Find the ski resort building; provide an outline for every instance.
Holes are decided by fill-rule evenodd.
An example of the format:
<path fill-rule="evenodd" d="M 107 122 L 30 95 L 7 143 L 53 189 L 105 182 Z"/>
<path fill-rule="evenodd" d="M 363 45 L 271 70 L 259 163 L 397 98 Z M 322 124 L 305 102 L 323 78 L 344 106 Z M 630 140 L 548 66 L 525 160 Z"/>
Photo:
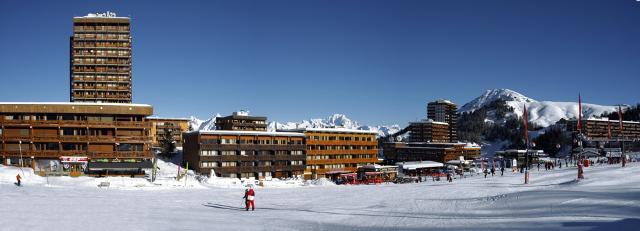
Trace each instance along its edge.
<path fill-rule="evenodd" d="M 408 129 L 409 133 L 409 142 L 440 142 L 444 143 L 449 142 L 450 139 L 449 124 L 442 122 L 438 122 L 431 120 L 424 120 L 426 121 L 411 122 Z"/>
<path fill-rule="evenodd" d="M 112 174 L 144 174 L 143 169 L 150 168 L 153 155 L 150 148 L 151 144 L 151 138 L 150 133 L 151 125 L 145 118 L 153 113 L 151 105 L 137 104 L 90 103 L 0 103 L 0 155 L 3 164 L 29 167 L 40 173 L 77 176 L 84 174 L 104 174 L 108 172 Z"/>
<path fill-rule="evenodd" d="M 250 116 L 247 111 L 238 111 L 229 116 L 216 118 L 216 130 L 223 130 L 246 131 L 266 131 L 267 125 L 266 121 L 268 117 L 258 116 Z"/>
<path fill-rule="evenodd" d="M 441 163 L 445 163 L 451 160 L 457 160 L 461 157 L 467 160 L 476 159 L 480 157 L 480 147 L 476 146 L 472 146 L 464 143 L 436 143 L 414 142 L 405 143 L 401 142 L 388 142 L 383 144 L 384 163 L 391 165 L 399 162 L 416 161 L 433 161 Z"/>
<path fill-rule="evenodd" d="M 457 105 L 449 100 L 437 100 L 432 102 L 428 103 L 427 108 L 427 119 L 438 122 L 448 123 L 448 133 L 449 140 L 443 142 L 457 142 L 457 125 Z"/>
<path fill-rule="evenodd" d="M 636 140 L 640 139 L 640 122 L 634 121 L 622 121 L 622 131 L 621 133 L 619 120 L 613 120 L 594 118 L 590 118 L 581 120 L 581 128 L 579 132 L 577 128 L 577 120 L 571 120 L 567 122 L 567 130 L 571 131 L 575 135 L 580 132 L 588 138 L 592 140 L 604 141 L 624 139 L 625 140 Z"/>
<path fill-rule="evenodd" d="M 358 167 L 375 164 L 378 162 L 378 152 L 376 136 L 378 132 L 340 128 L 305 128 L 301 129 L 282 130 L 288 132 L 294 132 L 304 134 L 306 141 L 306 167 L 304 171 L 304 175 L 305 179 L 311 179 L 326 178 L 328 174 L 343 173 L 355 173 Z"/>
<path fill-rule="evenodd" d="M 173 138 L 177 147 L 182 147 L 183 140 L 182 139 L 182 133 L 189 131 L 189 119 L 183 118 L 168 118 L 152 117 L 148 117 L 147 120 L 151 123 L 151 127 L 152 147 L 160 147 L 165 138 L 165 133 L 171 131 L 173 134 Z"/>
<path fill-rule="evenodd" d="M 215 130 L 211 131 L 200 131 L 188 132 L 183 134 L 184 143 L 183 148 L 184 159 L 192 169 L 199 173 L 208 175 L 214 172 L 216 176 L 261 179 L 274 177 L 279 178 L 296 177 L 302 177 L 305 163 L 305 155 L 304 134 L 287 132 L 241 131 Z"/>
<path fill-rule="evenodd" d="M 132 67 L 130 21 L 130 17 L 118 17 L 112 11 L 107 13 L 89 14 L 85 16 L 73 18 L 73 34 L 70 38 L 70 102 L 93 102 L 132 103 Z"/>

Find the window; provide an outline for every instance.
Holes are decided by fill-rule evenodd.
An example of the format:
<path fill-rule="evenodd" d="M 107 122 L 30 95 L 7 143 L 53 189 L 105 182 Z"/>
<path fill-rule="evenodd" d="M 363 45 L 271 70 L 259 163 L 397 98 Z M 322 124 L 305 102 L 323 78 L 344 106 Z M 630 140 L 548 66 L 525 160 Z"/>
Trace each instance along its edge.
<path fill-rule="evenodd" d="M 201 150 L 201 156 L 214 156 L 218 155 L 218 151 L 214 150 Z"/>
<path fill-rule="evenodd" d="M 297 150 L 295 151 L 291 151 L 291 155 L 303 155 L 303 151 L 301 150 Z"/>
<path fill-rule="evenodd" d="M 236 166 L 236 162 L 222 162 L 222 167 L 232 167 Z"/>
<path fill-rule="evenodd" d="M 236 155 L 236 152 L 234 151 L 221 151 L 221 155 Z"/>

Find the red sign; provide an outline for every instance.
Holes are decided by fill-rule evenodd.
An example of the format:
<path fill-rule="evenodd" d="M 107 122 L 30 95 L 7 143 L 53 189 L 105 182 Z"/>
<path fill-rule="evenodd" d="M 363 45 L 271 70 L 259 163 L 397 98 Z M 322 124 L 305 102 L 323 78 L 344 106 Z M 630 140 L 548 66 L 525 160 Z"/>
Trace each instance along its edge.
<path fill-rule="evenodd" d="M 72 163 L 70 162 L 77 163 L 84 163 L 88 162 L 88 157 L 72 156 L 61 156 L 60 159 L 62 163 Z"/>

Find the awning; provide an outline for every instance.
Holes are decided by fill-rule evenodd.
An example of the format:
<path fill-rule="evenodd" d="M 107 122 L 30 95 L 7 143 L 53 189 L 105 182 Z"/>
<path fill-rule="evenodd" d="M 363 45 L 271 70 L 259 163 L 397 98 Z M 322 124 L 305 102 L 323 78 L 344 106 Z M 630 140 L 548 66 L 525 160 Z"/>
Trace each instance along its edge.
<path fill-rule="evenodd" d="M 331 175 L 334 174 L 339 174 L 348 173 L 352 173 L 351 171 L 337 170 L 333 170 L 335 171 L 331 171 L 324 173 L 327 174 Z"/>
<path fill-rule="evenodd" d="M 414 170 L 420 168 L 437 168 L 445 166 L 441 163 L 432 161 L 423 161 L 421 162 L 414 162 L 402 164 L 403 163 L 397 163 L 397 164 L 402 166 L 403 169 L 408 170 Z"/>
<path fill-rule="evenodd" d="M 151 161 L 146 160 L 148 161 L 136 162 L 89 162 L 87 166 L 89 170 L 130 170 L 145 169 L 152 168 L 153 166 L 151 162 Z"/>

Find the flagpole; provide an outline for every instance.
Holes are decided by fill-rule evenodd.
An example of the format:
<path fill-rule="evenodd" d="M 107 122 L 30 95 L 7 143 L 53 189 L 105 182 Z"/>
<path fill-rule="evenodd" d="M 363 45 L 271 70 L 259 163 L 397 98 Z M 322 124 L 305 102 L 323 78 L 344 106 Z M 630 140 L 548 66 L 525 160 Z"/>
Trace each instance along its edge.
<path fill-rule="evenodd" d="M 524 184 L 529 184 L 529 151 L 528 153 L 529 147 L 528 130 L 527 125 L 528 121 L 527 117 L 526 102 L 523 107 L 524 107 L 523 118 L 524 116 L 524 126 L 525 146 L 525 167 Z"/>

